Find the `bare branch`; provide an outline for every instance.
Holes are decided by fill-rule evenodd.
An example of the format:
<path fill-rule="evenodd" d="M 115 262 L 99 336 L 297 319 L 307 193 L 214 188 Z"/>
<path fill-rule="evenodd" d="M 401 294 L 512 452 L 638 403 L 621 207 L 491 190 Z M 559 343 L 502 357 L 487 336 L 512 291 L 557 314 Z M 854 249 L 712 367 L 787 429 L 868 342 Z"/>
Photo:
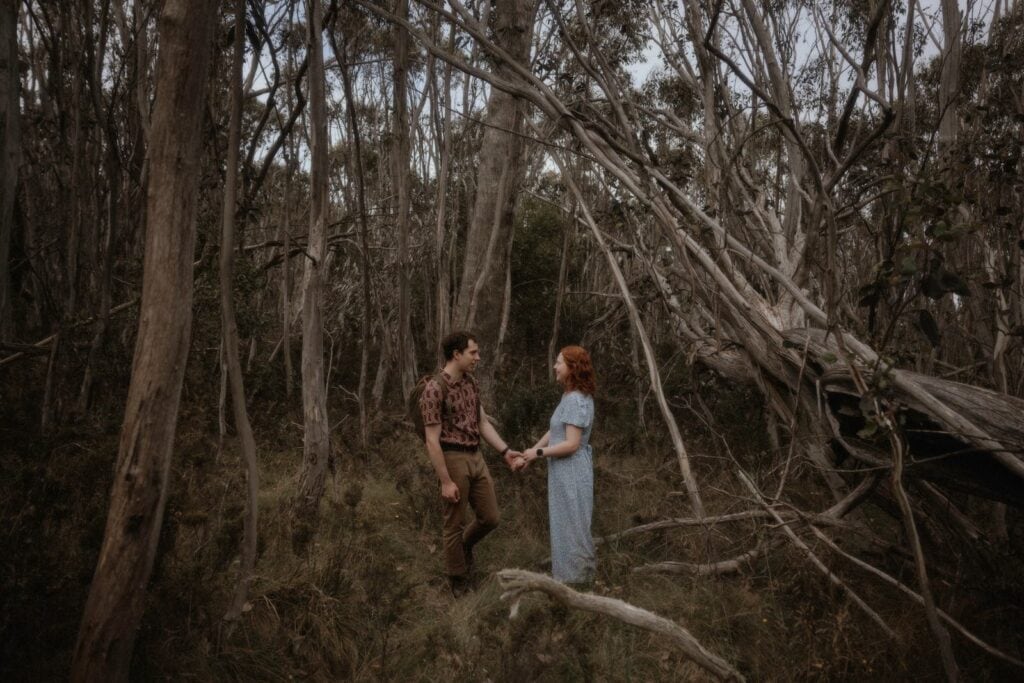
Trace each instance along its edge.
<path fill-rule="evenodd" d="M 780 528 L 796 547 L 800 549 L 814 566 L 826 576 L 831 583 L 845 592 L 856 605 L 862 609 L 875 623 L 879 625 L 885 634 L 894 640 L 899 641 L 899 637 L 887 624 L 852 588 L 825 566 L 817 556 L 792 530 L 779 514 L 766 503 L 763 496 L 750 479 L 744 472 L 740 471 L 736 474 L 740 480 L 763 507 L 776 521 Z"/>
<path fill-rule="evenodd" d="M 637 627 L 665 636 L 674 642 L 686 656 L 721 680 L 744 681 L 744 677 L 731 665 L 722 658 L 706 649 L 690 632 L 678 624 L 656 614 L 617 599 L 579 592 L 545 575 L 516 569 L 502 569 L 497 574 L 503 590 L 502 600 L 514 600 L 513 615 L 517 610 L 518 601 L 526 592 L 539 591 L 569 607 L 605 615 Z"/>

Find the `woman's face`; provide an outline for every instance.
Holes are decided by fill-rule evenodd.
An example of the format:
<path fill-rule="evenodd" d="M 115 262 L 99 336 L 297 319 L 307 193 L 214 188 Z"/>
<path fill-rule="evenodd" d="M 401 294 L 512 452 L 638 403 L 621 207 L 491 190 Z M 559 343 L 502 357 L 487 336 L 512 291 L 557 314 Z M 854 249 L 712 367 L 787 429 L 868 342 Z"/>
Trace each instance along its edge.
<path fill-rule="evenodd" d="M 569 372 L 568 366 L 567 366 L 561 353 L 559 353 L 553 367 L 555 374 L 556 381 L 561 384 L 564 384 Z"/>

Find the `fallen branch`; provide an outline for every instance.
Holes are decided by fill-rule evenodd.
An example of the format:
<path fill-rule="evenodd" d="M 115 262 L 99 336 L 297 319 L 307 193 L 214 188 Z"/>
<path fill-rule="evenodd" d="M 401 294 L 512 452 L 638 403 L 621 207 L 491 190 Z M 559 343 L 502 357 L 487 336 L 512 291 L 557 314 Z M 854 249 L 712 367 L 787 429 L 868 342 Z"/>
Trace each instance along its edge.
<path fill-rule="evenodd" d="M 831 583 L 845 592 L 871 619 L 877 623 L 888 636 L 894 640 L 899 641 L 898 636 L 876 612 L 851 588 L 844 581 L 831 571 L 824 564 L 806 544 L 796 534 L 776 511 L 766 503 L 761 493 L 744 472 L 740 471 L 736 474 L 755 498 L 772 516 L 779 525 L 779 527 L 793 543 L 797 547 L 806 555 L 813 565 L 827 577 Z"/>
<path fill-rule="evenodd" d="M 654 393 L 674 447 L 684 483 L 692 509 L 699 519 L 706 516 L 696 479 L 690 465 L 690 458 L 677 423 L 666 398 L 658 365 L 655 357 L 654 348 L 621 268 L 607 244 L 601 231 L 590 212 L 585 199 L 571 174 L 567 173 L 567 162 L 563 161 L 556 153 L 550 157 L 559 167 L 563 181 L 572 192 L 595 241 L 604 254 L 615 281 L 618 287 L 639 341 L 641 345 L 648 370 L 650 385 Z"/>
<path fill-rule="evenodd" d="M 706 526 L 721 523 L 754 519 L 762 519 L 770 517 L 766 512 L 759 510 L 754 510 L 700 518 L 669 518 L 636 526 L 602 537 L 594 538 L 594 544 L 598 545 L 656 530 L 693 526 Z"/>
<path fill-rule="evenodd" d="M 648 532 L 681 527 L 703 526 L 756 519 L 769 519 L 773 516 L 763 510 L 748 510 L 739 512 L 717 515 L 701 518 L 692 517 L 684 518 L 668 518 L 640 525 L 594 539 L 595 546 Z M 871 474 L 866 477 L 845 497 L 821 513 L 810 518 L 816 523 L 835 526 L 845 524 L 840 518 L 844 516 L 857 507 L 871 491 L 877 482 L 878 474 Z M 783 513 L 785 517 L 792 518 L 791 513 Z"/>
<path fill-rule="evenodd" d="M 6 357 L 0 360 L 0 367 L 29 354 L 35 354 L 40 353 L 36 350 L 44 348 L 52 342 L 64 331 L 88 325 L 96 321 L 97 317 L 93 317 L 75 322 L 40 340 L 24 350 Z M 110 309 L 108 317 L 120 312 L 138 303 L 139 299 L 135 298 Z"/>
<path fill-rule="evenodd" d="M 845 559 L 879 578 L 884 582 L 896 588 L 920 605 L 924 605 L 924 598 L 899 580 L 868 563 L 850 554 L 841 548 L 824 533 L 811 524 L 809 528 L 826 546 Z M 973 634 L 943 610 L 936 608 L 937 616 L 971 642 L 994 657 L 1018 667 L 1024 669 L 1024 662 L 1000 651 Z"/>
<path fill-rule="evenodd" d="M 722 575 L 738 573 L 750 562 L 760 556 L 765 551 L 760 546 L 733 558 L 711 563 L 693 563 L 678 561 L 669 561 L 638 566 L 631 570 L 635 573 L 654 573 L 687 574 L 699 576 L 705 576 Z"/>
<path fill-rule="evenodd" d="M 924 553 L 910 501 L 902 482 L 905 443 L 902 437 L 895 433 L 893 426 L 897 420 L 887 415 L 886 420 L 892 445 L 893 463 L 891 474 L 891 485 L 893 494 L 901 514 L 907 541 L 914 555 L 915 570 L 928 624 L 936 639 L 947 681 L 954 683 L 959 679 L 959 668 L 956 662 L 948 633 L 940 622 L 930 585 Z M 879 402 L 875 400 L 876 410 L 880 412 Z"/>
<path fill-rule="evenodd" d="M 705 649 L 701 643 L 684 628 L 671 620 L 617 599 L 578 592 L 546 575 L 515 569 L 504 569 L 497 573 L 503 591 L 502 600 L 513 600 L 513 616 L 516 612 L 520 596 L 526 592 L 539 591 L 569 607 L 605 615 L 640 628 L 666 636 L 676 644 L 687 657 L 721 680 L 744 681 L 743 676 L 725 660 Z"/>

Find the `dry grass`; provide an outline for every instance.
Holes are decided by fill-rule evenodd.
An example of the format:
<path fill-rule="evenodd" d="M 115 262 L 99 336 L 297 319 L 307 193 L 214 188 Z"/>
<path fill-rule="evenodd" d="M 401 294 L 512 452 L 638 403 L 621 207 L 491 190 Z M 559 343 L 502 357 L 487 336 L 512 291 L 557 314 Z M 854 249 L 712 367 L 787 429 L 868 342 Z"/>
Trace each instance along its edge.
<path fill-rule="evenodd" d="M 260 554 L 248 609 L 231 633 L 221 618 L 236 574 L 242 510 L 240 466 L 230 444 L 218 460 L 208 412 L 196 408 L 184 415 L 164 533 L 132 672 L 140 679 L 269 681 L 396 680 L 429 681 L 704 680 L 705 675 L 658 637 L 593 615 L 570 612 L 539 597 L 526 598 L 513 621 L 490 573 L 506 566 L 540 570 L 549 553 L 543 470 L 512 476 L 489 453 L 503 515 L 502 525 L 480 547 L 476 559 L 482 573 L 475 591 L 455 601 L 441 575 L 440 516 L 434 479 L 418 444 L 406 433 L 383 434 L 369 453 L 341 452 L 335 477 L 328 483 L 318 535 L 305 557 L 292 554 L 286 516 L 301 453 L 299 435 L 289 419 L 276 419 L 279 428 L 261 433 Z M 621 598 L 681 623 L 710 649 L 736 665 L 751 680 L 853 680 L 939 677 L 941 672 L 921 612 L 891 592 L 836 564 L 902 637 L 901 645 L 884 640 L 871 623 L 786 546 L 755 562 L 741 576 L 705 577 L 634 574 L 636 565 L 663 560 L 709 561 L 748 551 L 762 528 L 751 522 L 713 530 L 687 529 L 654 533 L 600 546 L 595 592 Z M 1 634 L 6 642 L 0 671 L 8 680 L 61 678 L 66 672 L 78 618 L 100 540 L 117 430 L 102 436 L 43 444 L 3 460 L 4 483 L 0 504 L 5 524 Z M 609 424 L 597 437 L 595 533 L 600 535 L 665 516 L 687 515 L 674 458 L 663 443 L 620 438 Z M 687 437 L 696 454 L 709 510 L 730 512 L 746 504 L 724 493 L 737 488 L 712 442 L 696 429 Z M 1016 675 L 960 643 L 957 650 L 963 669 L 975 680 Z M 1011 622 L 1021 613 L 1004 605 L 986 629 L 996 643 L 1021 648 L 1021 637 Z M 733 445 L 738 458 L 756 465 L 762 443 L 745 437 Z M 985 616 L 964 601 L 960 615 L 972 625 Z M 813 502 L 813 473 L 801 473 Z"/>

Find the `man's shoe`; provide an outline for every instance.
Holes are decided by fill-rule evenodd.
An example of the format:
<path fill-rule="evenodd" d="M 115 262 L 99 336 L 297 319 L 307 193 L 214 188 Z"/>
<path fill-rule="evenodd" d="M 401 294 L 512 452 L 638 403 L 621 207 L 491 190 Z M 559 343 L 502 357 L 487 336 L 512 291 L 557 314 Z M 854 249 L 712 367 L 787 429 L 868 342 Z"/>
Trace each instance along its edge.
<path fill-rule="evenodd" d="M 461 576 L 449 576 L 448 579 L 453 597 L 458 598 L 465 594 L 471 590 L 471 585 L 467 577 Z"/>

